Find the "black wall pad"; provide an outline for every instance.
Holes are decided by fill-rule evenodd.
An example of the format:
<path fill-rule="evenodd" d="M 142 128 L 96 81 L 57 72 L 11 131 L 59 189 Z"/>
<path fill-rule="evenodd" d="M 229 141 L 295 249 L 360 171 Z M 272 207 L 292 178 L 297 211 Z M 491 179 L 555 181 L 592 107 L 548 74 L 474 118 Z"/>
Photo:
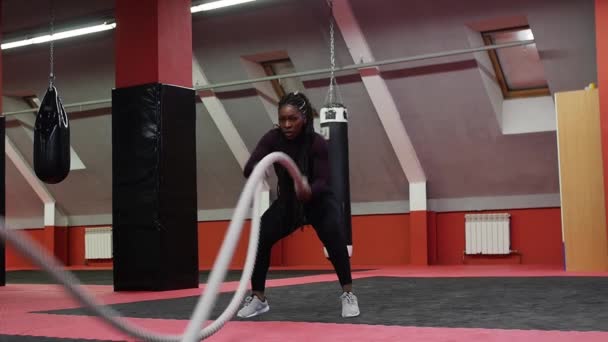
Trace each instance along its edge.
<path fill-rule="evenodd" d="M 112 168 L 113 186 L 113 274 L 115 291 L 132 290 L 147 290 L 158 291 L 198 287 L 198 262 L 196 168 L 195 93 L 193 89 L 155 83 L 112 90 L 112 139 L 113 163 Z"/>

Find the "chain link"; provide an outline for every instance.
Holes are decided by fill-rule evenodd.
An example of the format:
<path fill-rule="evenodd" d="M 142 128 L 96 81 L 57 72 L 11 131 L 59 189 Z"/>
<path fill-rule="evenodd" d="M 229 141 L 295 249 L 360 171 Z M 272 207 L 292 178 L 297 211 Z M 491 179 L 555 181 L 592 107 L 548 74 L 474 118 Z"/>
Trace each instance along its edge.
<path fill-rule="evenodd" d="M 339 91 L 336 80 L 335 75 L 336 64 L 335 59 L 335 31 L 334 27 L 333 6 L 333 0 L 326 0 L 330 10 L 329 17 L 330 48 L 330 80 L 328 92 L 326 99 L 326 104 L 329 106 L 336 104 L 336 100 L 341 101 L 341 99 L 336 99 L 336 95 Z"/>
<path fill-rule="evenodd" d="M 330 79 L 328 99 L 329 104 L 333 104 L 335 75 L 335 40 L 334 35 L 333 12 L 333 4 L 331 0 L 329 0 L 328 4 L 330 8 L 329 24 L 330 34 L 330 66 L 331 70 L 330 75 Z"/>
<path fill-rule="evenodd" d="M 51 38 L 50 44 L 50 50 L 49 61 L 50 65 L 49 84 L 49 88 L 52 88 L 54 84 L 55 77 L 54 72 L 54 42 Z M 50 0 L 50 33 L 51 37 L 54 35 L 54 25 L 55 17 L 54 0 Z"/>

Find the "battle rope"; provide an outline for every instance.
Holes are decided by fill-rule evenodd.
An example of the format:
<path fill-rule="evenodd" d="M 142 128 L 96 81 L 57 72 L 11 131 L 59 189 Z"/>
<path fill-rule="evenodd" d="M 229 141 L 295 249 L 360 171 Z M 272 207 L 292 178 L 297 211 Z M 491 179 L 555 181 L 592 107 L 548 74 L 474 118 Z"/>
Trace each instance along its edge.
<path fill-rule="evenodd" d="M 286 168 L 298 189 L 304 186 L 306 181 L 301 175 L 296 165 L 289 156 L 281 152 L 275 152 L 268 155 L 257 164 L 250 176 L 239 199 L 233 216 L 204 291 L 201 295 L 184 334 L 180 335 L 170 335 L 158 334 L 131 324 L 122 318 L 118 312 L 96 301 L 94 297 L 82 288 L 80 283 L 74 275 L 64 269 L 63 265 L 52 256 L 42 250 L 31 240 L 23 235 L 5 227 L 0 227 L 0 237 L 6 240 L 16 249 L 42 269 L 46 270 L 52 277 L 66 288 L 67 292 L 94 313 L 104 319 L 108 324 L 121 331 L 136 338 L 148 341 L 169 342 L 183 341 L 190 342 L 202 340 L 212 335 L 221 329 L 225 323 L 233 317 L 244 297 L 252 273 L 257 252 L 260 224 L 259 209 L 261 192 L 266 170 L 277 162 Z M 248 250 L 243 272 L 237 289 L 230 303 L 221 315 L 209 325 L 201 330 L 202 325 L 208 318 L 214 306 L 222 283 L 225 278 L 228 268 L 241 233 L 245 217 L 253 200 L 253 215 Z"/>

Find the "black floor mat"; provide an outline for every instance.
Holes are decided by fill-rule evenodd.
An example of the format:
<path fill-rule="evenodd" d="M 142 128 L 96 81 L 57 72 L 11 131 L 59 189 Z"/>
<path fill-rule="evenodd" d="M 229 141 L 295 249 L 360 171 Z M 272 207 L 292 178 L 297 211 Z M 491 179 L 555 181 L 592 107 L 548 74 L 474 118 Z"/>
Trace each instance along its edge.
<path fill-rule="evenodd" d="M 7 284 L 57 284 L 54 280 L 44 272 L 37 270 L 26 270 L 24 271 L 8 271 L 6 274 L 6 280 Z M 76 270 L 71 272 L 80 280 L 82 284 L 93 285 L 113 285 L 113 275 L 112 270 Z M 268 275 L 268 279 L 277 279 L 322 274 L 333 274 L 334 270 L 271 270 Z M 243 271 L 238 270 L 232 270 L 227 273 L 225 281 L 239 281 Z M 199 282 L 206 283 L 211 271 L 201 271 L 199 274 Z"/>
<path fill-rule="evenodd" d="M 593 277 L 447 278 L 410 278 L 374 277 L 355 280 L 355 292 L 359 297 L 361 316 L 349 319 L 340 318 L 339 286 L 336 281 L 271 288 L 266 289 L 271 308 L 269 313 L 249 320 L 343 323 L 435 327 L 452 327 L 586 331 L 608 331 L 608 278 Z M 111 305 L 124 315 L 130 317 L 178 319 L 189 319 L 198 297 L 186 297 L 182 298 Z M 216 318 L 227 305 L 233 293 L 223 293 L 211 317 Z M 52 311 L 48 313 L 61 314 L 84 315 L 89 314 L 81 309 Z"/>

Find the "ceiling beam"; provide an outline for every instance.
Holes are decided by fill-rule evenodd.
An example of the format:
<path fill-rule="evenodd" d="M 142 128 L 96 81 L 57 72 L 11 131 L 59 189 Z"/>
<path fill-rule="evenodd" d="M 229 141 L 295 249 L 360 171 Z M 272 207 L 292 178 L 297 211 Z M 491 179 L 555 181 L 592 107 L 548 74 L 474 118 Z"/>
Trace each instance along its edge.
<path fill-rule="evenodd" d="M 250 156 L 250 153 L 243 140 L 223 105 L 213 91 L 206 90 L 198 93 L 203 104 L 209 113 L 224 140 L 242 169 L 244 168 Z M 198 87 L 208 85 L 209 83 L 201 65 L 193 55 L 193 83 L 195 88 Z M 268 208 L 269 186 L 265 180 L 262 195 L 262 212 Z"/>
<path fill-rule="evenodd" d="M 211 117 L 235 158 L 241 167 L 244 168 L 250 154 L 242 138 L 238 132 L 222 103 L 212 91 L 201 91 L 198 95 Z M 209 84 L 202 68 L 195 56 L 193 56 L 193 82 L 195 87 Z"/>
<path fill-rule="evenodd" d="M 272 124 L 278 124 L 277 112 L 279 99 L 273 88 L 271 81 L 265 82 L 256 82 L 251 84 L 255 88 L 259 98 Z M 253 79 L 267 76 L 261 64 L 257 61 L 241 57 L 241 63 L 249 78 Z"/>
<path fill-rule="evenodd" d="M 35 122 L 36 118 L 34 114 L 22 114 L 24 115 L 19 115 L 16 119 L 20 122 L 22 127 L 26 134 L 31 140 L 33 144 L 34 138 L 34 132 Z M 86 168 L 79 156 L 76 152 L 70 143 L 70 171 L 77 170 L 81 170 Z"/>
<path fill-rule="evenodd" d="M 44 226 L 54 226 L 59 222 L 58 219 L 63 218 L 63 214 L 56 206 L 56 201 L 44 183 L 40 181 L 22 154 L 16 147 L 8 136 L 5 136 L 5 153 L 26 181 L 38 196 L 44 206 Z"/>
<path fill-rule="evenodd" d="M 402 170 L 410 185 L 410 210 L 426 210 L 426 177 L 413 145 L 407 132 L 396 104 L 384 80 L 381 75 L 378 67 L 368 67 L 359 70 L 364 85 L 391 144 Z M 334 0 L 333 11 L 336 22 L 345 41 L 354 63 L 370 63 L 375 61 L 372 53 L 354 14 L 348 0 Z"/>
<path fill-rule="evenodd" d="M 20 123 L 26 134 L 30 138 L 33 143 L 34 139 L 34 132 L 36 117 L 35 111 L 30 113 L 24 113 L 19 115 L 15 115 L 14 119 Z M 12 101 L 16 106 L 19 102 L 23 103 L 32 109 L 38 111 L 41 104 L 41 102 L 37 96 L 33 95 L 31 96 L 21 97 L 11 96 Z M 70 170 L 80 170 L 86 168 L 79 156 L 70 144 L 71 161 L 70 166 Z M 70 117 L 73 113 L 69 113 Z"/>

